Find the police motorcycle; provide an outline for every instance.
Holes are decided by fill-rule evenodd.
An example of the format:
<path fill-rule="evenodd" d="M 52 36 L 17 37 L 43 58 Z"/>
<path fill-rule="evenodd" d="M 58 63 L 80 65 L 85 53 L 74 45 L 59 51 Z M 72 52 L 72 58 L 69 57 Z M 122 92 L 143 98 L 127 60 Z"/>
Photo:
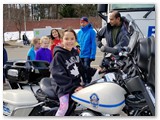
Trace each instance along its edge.
<path fill-rule="evenodd" d="M 130 34 L 130 41 L 128 46 L 120 49 L 106 47 L 100 50 L 109 53 L 103 58 L 102 62 L 101 67 L 105 67 L 104 72 L 106 72 L 104 76 L 100 79 L 93 81 L 85 88 L 72 95 L 72 99 L 83 106 L 87 107 L 87 110 L 82 111 L 80 115 L 85 116 L 94 116 L 98 115 L 103 116 L 154 116 L 155 114 L 155 48 L 154 37 L 146 38 L 143 37 L 142 33 L 130 15 L 126 15 L 126 19 L 128 22 L 128 30 Z"/>

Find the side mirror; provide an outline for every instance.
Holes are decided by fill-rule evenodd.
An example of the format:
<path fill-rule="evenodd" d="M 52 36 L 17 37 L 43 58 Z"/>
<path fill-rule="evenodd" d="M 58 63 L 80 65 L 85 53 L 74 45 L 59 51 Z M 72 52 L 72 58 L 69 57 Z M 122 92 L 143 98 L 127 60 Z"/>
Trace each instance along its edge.
<path fill-rule="evenodd" d="M 97 11 L 100 17 L 106 21 L 107 23 L 107 16 L 106 16 L 101 13 L 107 13 L 108 11 L 108 4 L 98 4 L 97 7 Z"/>
<path fill-rule="evenodd" d="M 97 7 L 97 11 L 98 13 L 107 12 L 108 8 L 108 4 L 98 4 Z"/>

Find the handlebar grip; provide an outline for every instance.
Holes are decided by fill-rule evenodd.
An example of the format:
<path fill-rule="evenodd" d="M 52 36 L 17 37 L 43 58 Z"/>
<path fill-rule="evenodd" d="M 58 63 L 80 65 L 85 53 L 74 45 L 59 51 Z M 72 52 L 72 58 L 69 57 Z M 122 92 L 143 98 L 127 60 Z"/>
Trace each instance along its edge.
<path fill-rule="evenodd" d="M 105 46 L 102 46 L 101 49 L 102 52 L 106 52 L 110 53 L 117 54 L 119 53 L 117 49 Z"/>

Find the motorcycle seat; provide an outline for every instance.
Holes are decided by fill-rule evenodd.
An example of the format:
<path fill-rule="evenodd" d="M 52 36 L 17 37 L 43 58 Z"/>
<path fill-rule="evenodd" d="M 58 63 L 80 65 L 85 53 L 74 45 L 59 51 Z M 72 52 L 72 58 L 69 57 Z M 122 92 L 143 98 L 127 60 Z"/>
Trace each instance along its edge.
<path fill-rule="evenodd" d="M 46 94 L 48 98 L 56 100 L 57 99 L 58 99 L 56 92 L 55 88 L 54 90 L 53 88 L 54 84 L 53 86 L 51 83 L 52 78 L 44 78 L 40 81 L 39 85 L 40 83 L 40 87 L 44 94 Z M 55 87 L 56 87 L 56 86 L 55 85 Z"/>

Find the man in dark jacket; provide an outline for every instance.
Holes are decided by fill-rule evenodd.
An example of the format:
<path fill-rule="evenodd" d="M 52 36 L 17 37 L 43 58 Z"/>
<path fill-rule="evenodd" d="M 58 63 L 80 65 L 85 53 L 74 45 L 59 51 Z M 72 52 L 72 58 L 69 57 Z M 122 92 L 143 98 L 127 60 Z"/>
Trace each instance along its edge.
<path fill-rule="evenodd" d="M 121 47 L 126 46 L 129 44 L 129 36 L 126 25 L 124 22 L 124 19 L 123 19 L 118 11 L 111 11 L 109 14 L 109 21 L 110 19 L 109 23 L 97 32 L 97 43 L 98 47 L 102 49 L 104 47 L 101 41 L 102 41 L 102 38 L 105 38 L 106 40 L 107 45 L 108 47 L 112 47 L 117 48 L 117 49 Z"/>

